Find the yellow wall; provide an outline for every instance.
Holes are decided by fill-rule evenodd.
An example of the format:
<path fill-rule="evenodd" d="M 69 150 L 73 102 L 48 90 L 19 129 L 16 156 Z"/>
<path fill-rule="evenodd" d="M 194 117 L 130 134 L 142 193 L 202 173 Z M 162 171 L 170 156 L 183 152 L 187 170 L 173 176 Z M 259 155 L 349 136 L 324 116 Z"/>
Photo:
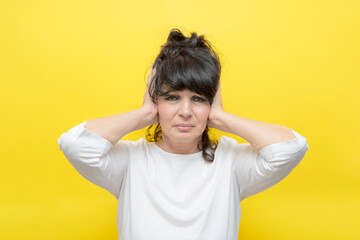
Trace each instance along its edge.
<path fill-rule="evenodd" d="M 104 190 L 88 182 L 71 167 L 57 145 L 59 135 L 83 121 L 124 112 L 141 106 L 147 71 L 165 41 L 170 29 L 174 27 L 203 34 L 211 41 L 223 60 L 222 91 L 225 110 L 243 117 L 290 127 L 308 139 L 309 150 L 302 163 L 282 182 L 270 189 L 244 201 L 239 239 L 287 239 L 359 239 L 360 193 L 360 67 L 360 1 L 351 0 L 335 1 L 288 1 L 196 1 L 192 0 L 172 1 L 125 1 L 38 1 L 7 1 L 0 1 L 0 97 L 1 107 L 0 130 L 1 156 L 0 239 L 116 239 L 116 199 Z M 143 136 L 142 130 L 126 135 L 126 139 L 136 139 Z"/>

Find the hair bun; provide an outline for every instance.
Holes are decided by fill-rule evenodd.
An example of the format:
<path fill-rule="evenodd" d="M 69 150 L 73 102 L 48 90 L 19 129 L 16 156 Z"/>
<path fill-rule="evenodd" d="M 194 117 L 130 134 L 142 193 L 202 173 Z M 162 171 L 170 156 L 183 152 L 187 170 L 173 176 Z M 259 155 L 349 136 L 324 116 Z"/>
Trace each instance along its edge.
<path fill-rule="evenodd" d="M 167 45 L 170 46 L 170 45 L 174 46 L 183 47 L 183 46 L 190 47 L 200 47 L 204 48 L 207 47 L 205 43 L 206 43 L 206 41 L 203 35 L 198 36 L 196 32 L 191 33 L 191 36 L 189 37 L 184 36 L 180 30 L 175 28 L 176 29 L 172 29 L 169 35 L 167 41 L 168 39 Z"/>
<path fill-rule="evenodd" d="M 193 32 L 190 37 L 188 37 L 184 36 L 180 30 L 176 28 L 173 29 L 172 29 L 168 37 L 166 44 L 161 46 L 164 52 L 165 56 L 169 57 L 167 58 L 172 58 L 177 56 L 184 52 L 183 50 L 186 48 L 205 48 L 207 49 L 211 47 L 205 39 L 203 35 L 198 36 L 197 33 Z"/>

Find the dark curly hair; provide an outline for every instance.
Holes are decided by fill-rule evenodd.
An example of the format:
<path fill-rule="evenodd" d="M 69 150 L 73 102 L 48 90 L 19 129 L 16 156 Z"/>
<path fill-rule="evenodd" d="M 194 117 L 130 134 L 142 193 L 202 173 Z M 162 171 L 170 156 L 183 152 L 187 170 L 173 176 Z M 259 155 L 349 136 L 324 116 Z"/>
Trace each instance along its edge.
<path fill-rule="evenodd" d="M 203 35 L 198 36 L 194 31 L 189 38 L 184 36 L 179 29 L 171 29 L 166 43 L 161 46 L 161 50 L 154 62 L 153 68 L 157 69 L 149 88 L 149 94 L 153 102 L 157 104 L 157 96 L 165 96 L 169 92 L 164 92 L 162 87 L 166 84 L 171 90 L 179 91 L 187 89 L 205 97 L 212 104 L 217 91 L 218 86 L 221 73 L 221 67 L 220 60 L 217 54 L 213 49 L 209 41 L 205 39 Z M 202 150 L 202 154 L 204 159 L 211 162 L 213 161 L 216 147 L 218 142 L 215 139 L 211 140 L 209 136 L 209 129 L 207 125 L 202 135 L 202 138 L 198 145 L 199 150 Z M 146 139 L 150 142 L 158 142 L 162 136 L 159 122 L 155 127 L 153 134 L 151 130 L 155 125 L 150 125 L 147 129 Z"/>

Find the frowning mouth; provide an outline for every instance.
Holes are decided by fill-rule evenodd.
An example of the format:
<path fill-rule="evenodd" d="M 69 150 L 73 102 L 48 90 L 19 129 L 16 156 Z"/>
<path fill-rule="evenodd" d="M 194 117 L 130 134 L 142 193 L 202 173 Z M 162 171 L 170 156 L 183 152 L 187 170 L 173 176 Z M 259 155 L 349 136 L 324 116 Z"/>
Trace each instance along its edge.
<path fill-rule="evenodd" d="M 178 127 L 193 127 L 193 125 L 189 124 L 178 124 L 174 126 Z"/>
<path fill-rule="evenodd" d="M 194 126 L 190 124 L 178 124 L 174 126 L 180 131 L 187 131 L 191 130 Z"/>

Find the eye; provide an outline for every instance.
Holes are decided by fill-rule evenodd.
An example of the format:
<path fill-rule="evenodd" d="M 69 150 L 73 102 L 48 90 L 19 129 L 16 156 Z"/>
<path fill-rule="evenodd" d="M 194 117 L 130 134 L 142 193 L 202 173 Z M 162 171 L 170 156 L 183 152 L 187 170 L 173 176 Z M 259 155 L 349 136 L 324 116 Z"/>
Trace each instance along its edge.
<path fill-rule="evenodd" d="M 192 97 L 194 101 L 199 102 L 204 102 L 207 100 L 203 98 L 198 96 L 194 96 Z"/>
<path fill-rule="evenodd" d="M 170 101 L 174 101 L 179 99 L 179 97 L 175 95 L 172 95 L 165 97 L 165 100 Z"/>

